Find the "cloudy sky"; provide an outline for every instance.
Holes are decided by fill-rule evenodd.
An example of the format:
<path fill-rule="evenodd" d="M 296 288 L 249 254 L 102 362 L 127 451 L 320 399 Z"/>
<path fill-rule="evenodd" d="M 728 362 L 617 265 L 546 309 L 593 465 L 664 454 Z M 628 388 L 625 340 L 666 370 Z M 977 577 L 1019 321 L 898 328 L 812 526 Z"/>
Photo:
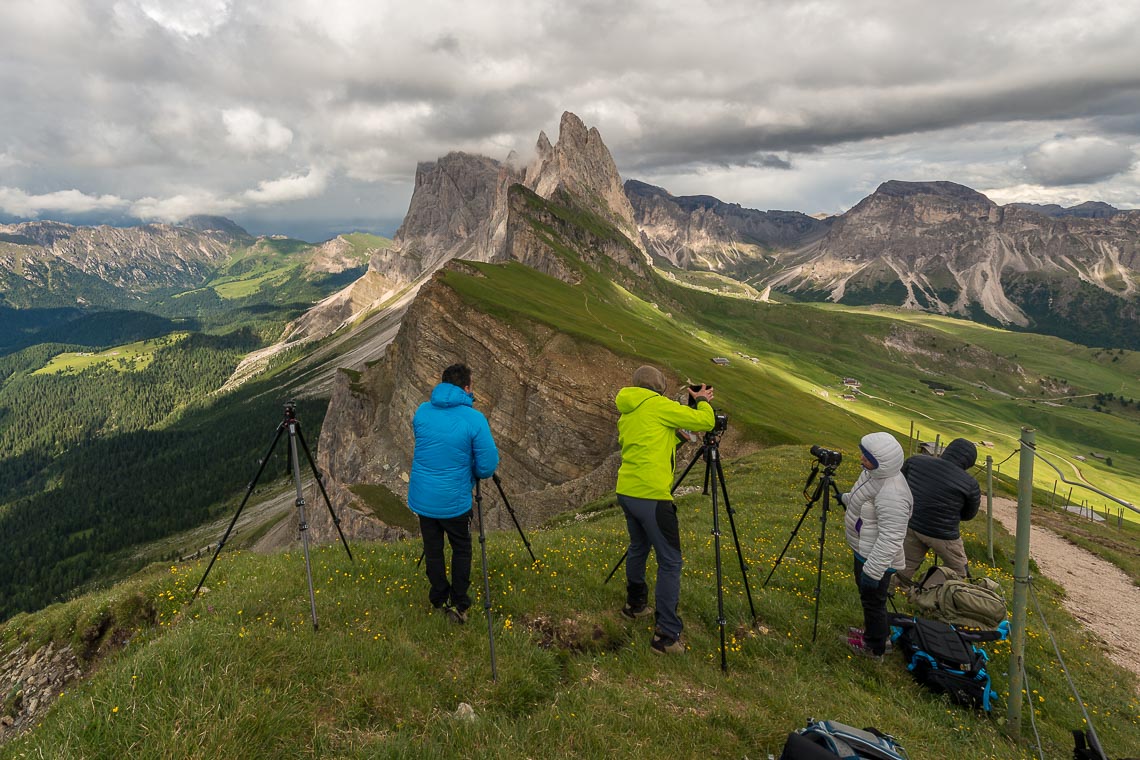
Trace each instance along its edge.
<path fill-rule="evenodd" d="M 0 223 L 43 217 L 73 221 L 176 220 L 193 213 L 222 213 L 257 233 L 282 232 L 317 241 L 356 228 L 391 234 L 407 209 L 416 163 L 459 149 L 503 159 L 511 149 L 527 153 L 543 129 L 555 140 L 561 112 L 568 109 L 599 129 L 623 174 L 684 194 L 708 194 L 752 208 L 837 213 L 849 208 L 885 180 L 951 180 L 980 190 L 999 203 L 1107 201 L 1121 208 L 1140 208 L 1140 2 L 856 0 L 709 2 L 483 0 L 477 3 L 365 0 L 1 0 L 0 5 Z"/>

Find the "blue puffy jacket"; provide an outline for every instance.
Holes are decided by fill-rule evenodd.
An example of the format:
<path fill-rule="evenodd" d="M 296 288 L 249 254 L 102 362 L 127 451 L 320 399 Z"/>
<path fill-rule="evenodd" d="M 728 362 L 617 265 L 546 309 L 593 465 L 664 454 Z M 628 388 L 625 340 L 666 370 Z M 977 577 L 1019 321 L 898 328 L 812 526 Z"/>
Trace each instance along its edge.
<path fill-rule="evenodd" d="M 429 402 L 421 404 L 413 418 L 415 442 L 408 492 L 408 504 L 413 512 L 430 518 L 445 519 L 460 516 L 471 510 L 475 478 L 487 478 L 494 474 L 499 462 L 499 455 L 485 416 L 473 408 L 473 396 L 452 383 L 441 383 L 433 389 Z"/>

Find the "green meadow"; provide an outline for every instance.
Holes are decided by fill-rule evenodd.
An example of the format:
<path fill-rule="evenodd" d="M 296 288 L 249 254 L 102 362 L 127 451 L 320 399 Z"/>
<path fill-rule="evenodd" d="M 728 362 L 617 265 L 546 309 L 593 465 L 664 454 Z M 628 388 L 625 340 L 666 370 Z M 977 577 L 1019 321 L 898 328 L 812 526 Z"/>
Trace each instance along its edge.
<path fill-rule="evenodd" d="M 42 367 L 31 374 L 38 375 L 77 374 L 84 370 L 97 365 L 103 365 L 112 370 L 123 372 L 137 372 L 149 367 L 153 360 L 155 352 L 161 348 L 173 345 L 189 337 L 189 332 L 177 332 L 160 338 L 138 341 L 98 351 L 84 352 L 64 352 L 53 357 Z"/>
<path fill-rule="evenodd" d="M 684 655 L 661 657 L 648 648 L 652 623 L 623 619 L 624 578 L 603 581 L 626 547 L 624 518 L 607 498 L 526 534 L 541 563 L 534 567 L 517 532 L 491 533 L 487 540 L 489 632 L 477 544 L 469 621 L 461 627 L 429 613 L 418 541 L 352 545 L 353 562 L 338 543 L 312 551 L 318 631 L 311 625 L 304 560 L 299 548 L 272 556 L 225 551 L 210 573 L 205 595 L 188 605 L 207 561 L 153 567 L 120 586 L 10 620 L 0 632 L 4 645 L 68 642 L 98 666 L 89 680 L 69 686 L 34 731 L 0 748 L 0 757 L 229 757 L 252 752 L 262 757 L 415 758 L 622 757 L 656 754 L 678 757 L 761 757 L 778 753 L 788 733 L 814 717 L 879 728 L 896 736 L 913 757 L 1036 758 L 1030 712 L 1041 735 L 1043 757 L 1069 757 L 1072 729 L 1083 723 L 1045 629 L 1052 630 L 1109 757 L 1140 747 L 1140 710 L 1136 678 L 1107 661 L 1101 642 L 1061 609 L 1061 592 L 1044 578 L 1035 582 L 1041 610 L 1030 608 L 1024 724 L 1019 742 L 1007 737 L 1008 643 L 988 645 L 997 701 L 990 714 L 959 707 L 915 684 L 897 653 L 877 663 L 852 656 L 841 639 L 848 626 L 860 624 L 861 615 L 838 511 L 830 513 L 826 534 L 818 635 L 812 640 L 820 506 L 813 509 L 766 588 L 763 583 L 805 507 L 800 490 L 811 462 L 802 445 L 773 447 L 740 458 L 723 451 L 733 518 L 718 504 L 727 672 L 722 672 L 712 501 L 699 493 L 699 471 L 677 502 L 685 557 L 681 607 L 688 650 Z M 998 527 L 995 568 L 985 564 L 985 526 L 976 520 L 966 525 L 965 544 L 978 569 L 1010 591 L 1012 540 Z M 752 615 L 731 528 L 741 545 L 756 617 Z M 848 459 L 839 470 L 840 483 L 851 483 L 856 466 Z M 491 679 L 490 636 L 494 643 L 497 680 Z M 472 721 L 459 717 L 463 702 L 473 709 Z"/>
<path fill-rule="evenodd" d="M 953 319 L 869 309 L 846 309 L 734 299 L 688 290 L 659 279 L 656 292 L 635 293 L 602 276 L 587 273 L 583 283 L 573 287 L 520 265 L 476 265 L 479 277 L 448 271 L 444 280 L 470 302 L 523 329 L 528 322 L 541 322 L 620 354 L 666 365 L 691 381 L 712 384 L 717 388 L 716 405 L 725 411 L 745 438 L 764 445 L 786 443 L 817 444 L 843 451 L 854 451 L 860 436 L 875 429 L 890 429 L 909 450 L 913 443 L 964 437 L 979 443 L 979 465 L 990 455 L 998 472 L 1015 476 L 1021 427 L 1034 427 L 1038 452 L 1074 482 L 1087 484 L 1133 504 L 1140 501 L 1140 353 L 1093 349 L 1042 336 L 1013 333 Z M 1035 467 L 1035 486 L 1050 493 L 1058 479 L 1055 471 L 1039 460 Z M 1092 408 L 1096 394 L 1108 392 L 1133 400 L 1131 406 L 1105 402 L 1102 412 Z M 1098 509 L 1117 505 L 1086 489 L 1075 487 L 1072 500 L 1091 499 Z M 1070 390 L 1063 399 L 1051 393 L 1056 379 L 1063 379 Z M 842 386 L 843 377 L 854 377 L 862 384 L 856 393 Z M 718 357 L 729 359 L 728 366 L 711 362 Z"/>

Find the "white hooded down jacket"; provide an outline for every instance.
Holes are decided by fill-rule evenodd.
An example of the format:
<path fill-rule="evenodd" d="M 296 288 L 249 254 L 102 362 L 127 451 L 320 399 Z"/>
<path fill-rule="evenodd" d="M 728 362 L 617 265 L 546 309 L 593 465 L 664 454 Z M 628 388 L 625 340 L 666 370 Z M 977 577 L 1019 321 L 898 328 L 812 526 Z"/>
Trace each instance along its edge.
<path fill-rule="evenodd" d="M 889 569 L 899 569 L 905 566 L 903 545 L 913 505 L 912 495 L 901 470 L 905 456 L 902 448 L 890 433 L 878 432 L 863 436 L 860 447 L 879 465 L 874 469 L 864 470 L 850 491 L 842 495 L 842 502 L 846 509 L 845 525 L 848 544 L 865 562 L 864 571 L 870 579 L 880 580 Z"/>

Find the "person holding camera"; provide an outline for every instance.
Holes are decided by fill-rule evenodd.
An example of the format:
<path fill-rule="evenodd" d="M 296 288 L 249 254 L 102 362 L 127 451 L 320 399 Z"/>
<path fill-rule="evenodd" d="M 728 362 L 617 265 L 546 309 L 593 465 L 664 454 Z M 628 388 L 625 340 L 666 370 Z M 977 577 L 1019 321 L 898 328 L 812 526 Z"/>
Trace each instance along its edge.
<path fill-rule="evenodd" d="M 472 517 L 472 491 L 476 480 L 491 477 L 498 467 L 499 455 L 486 418 L 473 407 L 470 368 L 460 362 L 443 370 L 441 381 L 433 390 L 429 401 L 420 405 L 413 418 L 414 450 L 408 490 L 408 506 L 418 515 L 423 539 L 426 573 L 430 583 L 429 600 L 434 610 L 444 612 L 452 622 L 465 623 L 471 599 L 468 593 L 472 561 L 471 521 Z M 444 554 L 444 536 L 450 543 L 452 554 L 452 575 L 449 583 Z"/>
<path fill-rule="evenodd" d="M 889 629 L 886 603 L 892 574 L 904 566 L 903 544 L 913 505 L 911 490 L 901 472 L 905 456 L 901 446 L 891 434 L 877 431 L 863 437 L 859 445 L 863 470 L 850 491 L 840 496 L 840 502 L 846 508 L 845 523 L 847 540 L 854 553 L 854 571 L 864 615 L 864 629 L 850 628 L 845 641 L 854 652 L 877 659 L 885 654 Z"/>
<path fill-rule="evenodd" d="M 948 444 L 940 457 L 921 454 L 908 458 L 901 469 L 914 497 L 914 507 L 904 543 L 905 567 L 900 577 L 909 583 L 930 550 L 949 568 L 963 577 L 969 577 L 968 560 L 960 532 L 960 522 L 974 519 L 980 507 L 981 493 L 977 480 L 968 473 L 977 461 L 977 447 L 968 439 L 958 438 Z"/>
<path fill-rule="evenodd" d="M 616 487 L 618 501 L 625 515 L 629 537 L 629 546 L 626 563 L 627 599 L 621 613 L 632 620 L 654 614 L 656 626 L 650 645 L 655 653 L 678 654 L 686 651 L 681 636 L 683 626 L 677 610 L 679 600 L 682 562 L 678 522 L 672 495 L 678 429 L 709 432 L 717 423 L 712 405 L 713 389 L 704 385 L 688 391 L 694 408 L 663 396 L 667 382 L 659 369 L 643 365 L 634 372 L 632 386 L 623 388 L 616 394 L 615 403 L 621 415 L 617 424 L 622 456 Z M 646 564 L 651 547 L 655 554 L 658 566 L 655 593 L 656 609 L 648 606 L 648 588 L 645 578 Z"/>

